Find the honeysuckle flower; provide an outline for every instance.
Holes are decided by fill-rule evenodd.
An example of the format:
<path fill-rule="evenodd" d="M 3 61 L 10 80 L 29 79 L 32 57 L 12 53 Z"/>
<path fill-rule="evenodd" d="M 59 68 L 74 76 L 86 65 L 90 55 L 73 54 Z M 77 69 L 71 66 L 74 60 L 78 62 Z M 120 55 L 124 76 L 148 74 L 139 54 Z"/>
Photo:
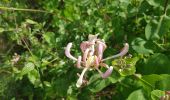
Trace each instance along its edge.
<path fill-rule="evenodd" d="M 98 40 L 97 35 L 89 35 L 88 40 L 89 41 L 84 41 L 80 44 L 80 48 L 82 52 L 82 56 L 78 56 L 77 58 L 71 55 L 70 50 L 72 46 L 72 43 L 68 43 L 65 50 L 65 55 L 69 58 L 77 62 L 76 66 L 78 67 L 76 68 L 82 68 L 83 70 L 81 74 L 80 73 L 79 78 L 76 84 L 77 87 L 80 87 L 83 83 L 83 77 L 86 71 L 88 71 L 90 69 L 96 69 L 98 71 L 102 78 L 106 78 L 110 76 L 113 70 L 113 67 L 111 66 L 109 67 L 106 63 L 105 65 L 104 61 L 115 58 L 124 56 L 128 51 L 129 50 L 129 46 L 127 42 L 126 44 L 125 42 L 124 47 L 121 51 L 121 52 L 115 55 L 108 57 L 104 59 L 103 60 L 103 55 L 104 51 L 107 47 L 104 41 L 104 40 L 99 39 Z M 104 72 L 100 71 L 99 67 L 105 67 L 107 69 L 106 72 L 102 73 Z"/>
<path fill-rule="evenodd" d="M 13 53 L 15 54 L 11 57 L 14 59 L 11 60 L 12 64 L 13 65 L 17 63 L 20 59 L 20 55 L 16 54 L 18 53 Z"/>

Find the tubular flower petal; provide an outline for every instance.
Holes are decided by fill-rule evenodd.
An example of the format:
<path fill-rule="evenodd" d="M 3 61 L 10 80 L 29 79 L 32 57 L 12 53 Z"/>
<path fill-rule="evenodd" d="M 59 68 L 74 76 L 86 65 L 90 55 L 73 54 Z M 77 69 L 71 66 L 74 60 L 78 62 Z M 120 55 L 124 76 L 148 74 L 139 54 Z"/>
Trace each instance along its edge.
<path fill-rule="evenodd" d="M 127 42 L 126 44 L 125 42 L 124 47 L 120 53 L 119 52 L 119 56 L 123 56 L 126 55 L 127 51 L 128 53 L 129 48 L 129 44 Z"/>
<path fill-rule="evenodd" d="M 87 41 L 85 41 L 81 43 L 80 46 L 81 49 L 83 53 L 84 53 L 87 48 L 92 47 L 90 46 L 95 44 L 94 43 Z"/>
<path fill-rule="evenodd" d="M 98 54 L 99 60 L 101 60 L 103 56 L 103 46 L 104 45 L 100 44 L 98 46 Z"/>
<path fill-rule="evenodd" d="M 80 87 L 82 85 L 83 81 L 83 77 L 88 68 L 84 68 L 76 84 L 77 87 Z"/>
<path fill-rule="evenodd" d="M 121 57 L 125 55 L 126 55 L 127 51 L 128 53 L 129 48 L 129 44 L 127 42 L 126 44 L 125 42 L 124 47 L 120 53 L 118 55 L 117 53 L 117 57 L 121 56 Z M 114 56 L 116 57 L 116 55 Z"/>
<path fill-rule="evenodd" d="M 105 43 L 100 41 L 97 41 L 97 50 L 96 51 L 99 58 L 99 60 L 101 60 L 103 56 L 103 53 L 106 47 Z"/>
<path fill-rule="evenodd" d="M 110 76 L 113 70 L 113 67 L 111 65 L 105 73 L 102 73 L 97 67 L 96 70 L 98 71 L 102 78 L 104 78 L 104 79 Z"/>
<path fill-rule="evenodd" d="M 98 47 L 98 54 L 99 60 L 101 60 L 103 55 L 103 48 L 102 44 L 99 44 Z"/>
<path fill-rule="evenodd" d="M 80 68 L 81 66 L 81 62 L 82 58 L 83 57 L 79 56 L 77 62 L 77 68 Z"/>
<path fill-rule="evenodd" d="M 89 48 L 88 50 L 87 48 L 83 56 L 83 61 L 85 62 L 87 58 L 89 52 Z"/>
<path fill-rule="evenodd" d="M 65 55 L 69 58 L 76 61 L 78 60 L 70 54 L 70 50 L 72 46 L 72 43 L 68 43 L 68 44 L 65 50 Z"/>
<path fill-rule="evenodd" d="M 102 73 L 102 78 L 106 78 L 110 76 L 113 70 L 113 68 L 114 67 L 110 66 L 107 71 L 103 74 Z"/>
<path fill-rule="evenodd" d="M 87 48 L 89 47 L 89 43 L 85 41 L 86 42 L 82 42 L 80 45 L 80 47 L 83 53 L 84 53 Z"/>
<path fill-rule="evenodd" d="M 120 53 L 112 56 L 110 57 L 108 57 L 102 60 L 103 61 L 111 59 L 118 57 L 122 57 L 123 56 L 128 52 L 129 48 L 129 44 L 127 42 L 126 44 L 125 42 L 124 47 Z"/>

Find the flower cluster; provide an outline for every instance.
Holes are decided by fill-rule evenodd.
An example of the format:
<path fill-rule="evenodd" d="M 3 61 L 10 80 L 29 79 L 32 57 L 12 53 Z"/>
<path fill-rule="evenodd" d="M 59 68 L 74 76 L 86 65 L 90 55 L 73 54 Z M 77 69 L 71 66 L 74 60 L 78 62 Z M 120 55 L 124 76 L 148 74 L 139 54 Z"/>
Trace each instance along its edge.
<path fill-rule="evenodd" d="M 117 57 L 121 57 L 125 55 L 128 51 L 129 47 L 128 43 L 126 43 L 125 42 L 124 47 L 120 53 L 106 58 L 104 60 L 103 57 L 103 53 L 107 46 L 106 45 L 104 41 L 104 40 L 99 39 L 98 40 L 97 35 L 89 35 L 88 40 L 89 41 L 83 41 L 80 45 L 81 50 L 82 52 L 82 56 L 78 56 L 77 58 L 73 56 L 70 54 L 70 50 L 72 46 L 72 43 L 68 43 L 68 44 L 65 50 L 65 55 L 69 58 L 76 61 L 77 62 L 76 66 L 78 67 L 76 68 L 82 68 L 83 70 L 76 84 L 77 87 L 80 87 L 83 83 L 83 77 L 86 71 L 90 69 L 96 69 L 98 71 L 102 78 L 106 78 L 111 75 L 113 68 L 112 66 L 109 67 L 108 65 L 103 62 L 109 59 L 112 59 Z M 106 72 L 102 73 L 104 72 L 100 71 L 99 66 L 104 67 L 107 69 Z"/>

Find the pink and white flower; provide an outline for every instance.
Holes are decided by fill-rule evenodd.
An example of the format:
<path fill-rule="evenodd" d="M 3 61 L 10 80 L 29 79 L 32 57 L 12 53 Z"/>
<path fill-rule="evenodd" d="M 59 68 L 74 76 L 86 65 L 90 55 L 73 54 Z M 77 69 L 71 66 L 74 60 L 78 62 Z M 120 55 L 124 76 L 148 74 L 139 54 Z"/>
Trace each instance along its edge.
<path fill-rule="evenodd" d="M 90 69 L 96 69 L 98 71 L 102 78 L 106 78 L 110 76 L 113 70 L 113 68 L 111 65 L 110 68 L 107 64 L 103 63 L 104 61 L 115 58 L 124 56 L 128 51 L 129 50 L 129 46 L 127 42 L 126 44 L 125 42 L 124 47 L 120 53 L 107 58 L 103 59 L 103 55 L 104 51 L 107 47 L 104 41 L 105 40 L 97 39 L 97 35 L 89 35 L 88 40 L 89 41 L 83 41 L 80 45 L 81 50 L 83 54 L 81 55 L 83 56 L 78 56 L 78 58 L 75 57 L 71 55 L 70 50 L 72 46 L 72 43 L 68 43 L 67 47 L 66 45 L 65 54 L 66 56 L 71 59 L 77 61 L 77 65 L 76 63 L 77 68 L 83 68 L 83 70 L 76 84 L 77 87 L 80 87 L 83 83 L 83 77 L 86 71 Z M 105 73 L 101 72 L 99 68 L 100 66 L 103 67 L 107 68 L 106 72 Z"/>

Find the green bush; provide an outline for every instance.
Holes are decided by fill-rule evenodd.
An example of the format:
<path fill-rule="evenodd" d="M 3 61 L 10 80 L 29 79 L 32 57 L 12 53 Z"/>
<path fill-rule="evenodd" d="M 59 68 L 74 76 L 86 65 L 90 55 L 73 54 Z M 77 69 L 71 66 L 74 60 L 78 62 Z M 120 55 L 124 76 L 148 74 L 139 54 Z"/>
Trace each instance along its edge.
<path fill-rule="evenodd" d="M 94 100 L 98 99 L 105 100 L 111 99 L 118 100 L 154 100 L 167 99 L 170 94 L 166 91 L 170 90 L 170 61 L 170 9 L 169 0 L 1 0 L 0 3 L 0 98 L 10 100 L 43 100 L 66 100 Z M 88 82 L 78 89 L 76 86 L 76 82 L 78 78 L 77 73 L 79 73 L 83 70 L 75 68 L 75 62 L 67 58 L 64 53 L 66 47 L 69 42 L 73 42 L 72 54 L 76 56 L 81 55 L 80 51 L 80 43 L 87 40 L 89 34 L 98 34 L 98 37 L 106 42 L 107 48 L 104 53 L 104 58 L 120 52 L 121 48 L 123 47 L 123 43 L 128 43 L 130 48 L 128 54 L 124 58 L 113 59 L 106 62 L 108 65 L 112 65 L 114 69 L 110 77 L 103 79 L 100 77 L 97 71 L 89 71 L 84 75 Z M 124 63 L 129 66 L 123 66 Z M 100 70 L 104 71 L 105 69 L 101 68 Z M 132 57 L 127 57 L 132 54 Z"/>

